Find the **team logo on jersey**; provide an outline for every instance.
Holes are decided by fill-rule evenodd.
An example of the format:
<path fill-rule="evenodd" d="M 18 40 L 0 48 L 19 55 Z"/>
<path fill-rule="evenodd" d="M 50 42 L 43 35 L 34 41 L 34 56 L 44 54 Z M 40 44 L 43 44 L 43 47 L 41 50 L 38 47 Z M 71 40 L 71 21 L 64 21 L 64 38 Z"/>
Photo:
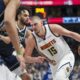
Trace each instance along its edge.
<path fill-rule="evenodd" d="M 53 39 L 54 40 L 52 40 L 46 44 L 40 47 L 42 50 L 43 50 L 51 46 L 55 43 L 57 42 Z"/>
<path fill-rule="evenodd" d="M 70 71 L 69 67 L 66 67 L 66 71 L 69 72 Z"/>

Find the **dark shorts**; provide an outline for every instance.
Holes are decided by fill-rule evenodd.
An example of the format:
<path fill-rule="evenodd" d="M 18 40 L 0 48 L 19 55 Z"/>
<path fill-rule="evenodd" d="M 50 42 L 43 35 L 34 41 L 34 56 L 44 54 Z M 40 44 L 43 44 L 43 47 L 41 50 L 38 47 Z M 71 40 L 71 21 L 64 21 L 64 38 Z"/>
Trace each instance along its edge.
<path fill-rule="evenodd" d="M 3 58 L 5 65 L 12 71 L 18 67 L 20 66 L 20 64 L 16 57 L 17 56 L 11 55 L 10 56 L 4 57 Z"/>

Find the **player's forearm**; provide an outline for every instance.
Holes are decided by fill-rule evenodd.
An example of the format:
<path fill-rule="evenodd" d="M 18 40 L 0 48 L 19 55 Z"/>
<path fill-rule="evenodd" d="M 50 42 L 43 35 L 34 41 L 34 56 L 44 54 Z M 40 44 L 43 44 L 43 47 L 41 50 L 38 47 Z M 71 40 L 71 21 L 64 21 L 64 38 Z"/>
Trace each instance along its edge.
<path fill-rule="evenodd" d="M 38 61 L 37 62 L 37 57 L 26 56 L 25 59 L 26 63 L 37 63 Z"/>
<path fill-rule="evenodd" d="M 80 34 L 72 32 L 70 36 L 77 41 L 80 42 Z"/>
<path fill-rule="evenodd" d="M 19 0 L 10 0 L 10 1 L 7 6 L 5 10 L 4 17 L 4 24 L 10 38 L 13 45 L 17 52 L 17 54 L 22 54 L 22 52 L 20 48 L 20 46 L 18 34 L 17 32 L 15 19 L 17 7 L 19 6 L 18 2 L 19 4 Z"/>

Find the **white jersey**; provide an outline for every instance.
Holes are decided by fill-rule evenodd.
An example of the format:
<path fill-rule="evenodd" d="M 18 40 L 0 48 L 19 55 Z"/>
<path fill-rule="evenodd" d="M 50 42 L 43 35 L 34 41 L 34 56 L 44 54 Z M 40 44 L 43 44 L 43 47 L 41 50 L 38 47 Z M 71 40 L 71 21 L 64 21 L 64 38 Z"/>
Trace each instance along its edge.
<path fill-rule="evenodd" d="M 38 36 L 33 32 L 34 38 L 35 38 L 38 51 L 47 57 L 47 58 L 51 60 L 55 60 L 57 64 L 66 54 L 67 54 L 71 51 L 68 45 L 65 40 L 64 40 L 62 36 L 55 36 L 55 34 L 53 34 L 48 26 L 49 25 L 45 25 L 46 35 L 45 34 L 45 39 L 43 39 Z"/>

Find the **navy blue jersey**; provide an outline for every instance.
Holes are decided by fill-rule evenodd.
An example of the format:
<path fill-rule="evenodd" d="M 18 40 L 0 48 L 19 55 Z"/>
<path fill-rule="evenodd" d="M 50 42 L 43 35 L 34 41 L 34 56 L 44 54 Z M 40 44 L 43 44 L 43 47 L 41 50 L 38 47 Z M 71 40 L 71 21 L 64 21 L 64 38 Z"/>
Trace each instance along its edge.
<path fill-rule="evenodd" d="M 6 66 L 11 70 L 13 70 L 17 68 L 20 64 L 17 59 L 16 56 L 12 55 L 12 54 L 14 50 L 14 49 L 11 43 L 9 44 L 7 44 L 2 41 L 0 41 L 0 51 L 1 53 L 0 54 L 2 57 L 4 61 Z M 17 28 L 18 29 L 18 33 L 19 35 L 20 41 L 24 47 L 25 42 L 25 38 L 27 31 L 26 25 L 24 28 L 20 30 L 21 29 Z M 7 36 L 7 33 L 2 31 L 1 30 L 0 34 L 3 35 Z"/>
<path fill-rule="evenodd" d="M 0 14 L 4 11 L 5 7 L 3 0 L 0 0 Z"/>
<path fill-rule="evenodd" d="M 12 55 L 10 55 L 6 57 L 4 56 L 2 56 L 2 60 L 3 59 L 6 66 L 12 71 L 16 69 L 16 68 L 20 66 L 20 62 L 17 60 L 16 56 Z"/>
<path fill-rule="evenodd" d="M 10 70 L 12 70 L 16 67 L 19 66 L 19 63 L 16 57 L 12 55 L 12 53 L 14 49 L 11 43 L 9 44 L 4 43 L 1 39 L 0 42 L 0 64 L 4 63 L 3 62 L 4 60 L 4 62 Z M 4 21 L 4 15 L 5 5 L 3 0 L 0 0 L 0 29 L 3 25 L 4 23 L 3 19 Z M 6 35 L 5 32 L 0 31 L 1 36 L 2 35 Z M 14 67 L 14 65 L 15 65 L 15 66 Z"/>
<path fill-rule="evenodd" d="M 11 43 L 9 44 L 4 43 L 1 39 L 0 41 L 0 55 L 4 62 L 7 67 L 11 70 L 13 70 L 19 66 L 20 64 L 17 59 L 16 56 L 12 55 L 12 54 L 14 50 L 13 45 Z M 1 36 L 2 35 L 7 36 L 7 33 L 3 31 L 0 31 Z"/>
<path fill-rule="evenodd" d="M 28 30 L 26 26 L 22 29 L 20 30 L 17 25 L 17 28 L 20 41 L 24 48 L 25 46 L 25 38 Z"/>
<path fill-rule="evenodd" d="M 11 43 L 9 44 L 7 44 L 1 40 L 0 41 L 0 55 L 3 56 L 7 56 L 11 55 L 14 50 L 14 49 Z M 7 33 L 3 31 L 0 31 L 0 35 L 8 36 L 7 35 Z"/>
<path fill-rule="evenodd" d="M 3 24 L 4 14 L 5 6 L 3 0 L 0 0 L 0 26 L 1 28 Z"/>

